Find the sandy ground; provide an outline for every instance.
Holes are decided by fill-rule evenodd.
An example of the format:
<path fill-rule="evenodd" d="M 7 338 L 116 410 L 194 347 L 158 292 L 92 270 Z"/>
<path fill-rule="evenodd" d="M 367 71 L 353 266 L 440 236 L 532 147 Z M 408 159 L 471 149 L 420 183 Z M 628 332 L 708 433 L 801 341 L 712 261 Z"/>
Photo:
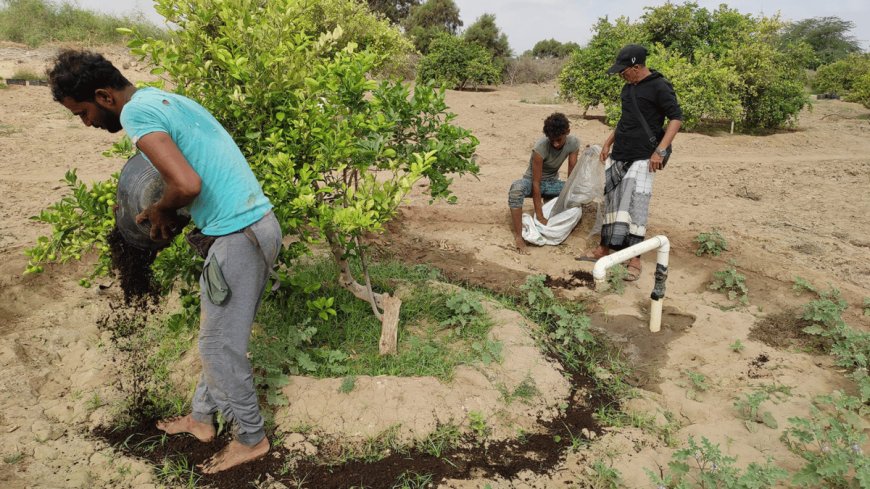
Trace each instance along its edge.
<path fill-rule="evenodd" d="M 870 111 L 841 101 L 818 101 L 795 130 L 764 136 L 731 135 L 726 132 L 679 134 L 669 169 L 657 175 L 648 235 L 667 234 L 673 245 L 666 303 L 678 317 L 694 318 L 677 328 L 665 321 L 666 340 L 651 337 L 644 327 L 654 261 L 645 256 L 643 277 L 620 295 L 602 295 L 596 326 L 609 332 L 633 359 L 650 362 L 640 395 L 625 408 L 656 416 L 660 424 L 675 419 L 677 438 L 707 436 L 742 465 L 770 458 L 793 470 L 801 463 L 778 439 L 790 416 L 806 416 L 811 397 L 849 386 L 828 357 L 775 349 L 748 338 L 752 326 L 769 315 L 791 311 L 807 300 L 790 291 L 794 275 L 839 288 L 851 305 L 845 319 L 855 327 L 869 327 L 858 306 L 870 290 Z M 99 156 L 117 137 L 84 127 L 53 100 L 45 87 L 12 87 L 0 91 L 0 373 L 0 454 L 0 484 L 4 487 L 148 487 L 156 482 L 145 464 L 119 455 L 87 435 L 88 428 L 106 419 L 114 395 L 111 359 L 94 321 L 106 307 L 105 297 L 75 284 L 86 268 L 75 264 L 49 267 L 43 276 L 22 276 L 26 261 L 22 251 L 48 228 L 28 219 L 65 194 L 61 180 L 67 168 L 76 168 L 84 181 L 100 179 L 119 169 L 122 161 Z M 554 111 L 566 112 L 583 144 L 602 143 L 609 129 L 597 119 L 583 119 L 577 106 L 533 103 L 552 99 L 556 87 L 529 85 L 484 92 L 449 92 L 448 101 L 460 124 L 473 130 L 481 142 L 478 152 L 481 176 L 456 180 L 457 205 L 427 205 L 424 199 L 411 199 L 402 211 L 401 224 L 385 240 L 468 275 L 485 274 L 492 285 L 510 287 L 525 273 L 544 273 L 559 278 L 592 266 L 573 259 L 596 242 L 587 236 L 589 215 L 562 246 L 531 249 L 527 257 L 513 252 L 505 194 L 512 180 L 521 177 L 544 118 Z M 627 428 L 610 431 L 585 450 L 573 454 L 551 475 L 524 474 L 516 480 L 446 481 L 443 487 L 574 487 L 593 460 L 602 460 L 623 472 L 624 487 L 651 487 L 642 469 L 666 465 L 673 451 L 649 433 Z M 775 383 L 791 386 L 793 395 L 770 407 L 780 426 L 749 431 L 734 410 L 733 401 L 757 386 Z M 713 271 L 726 267 L 732 258 L 747 277 L 750 306 L 733 308 L 723 295 L 706 290 Z M 41 72 L 53 52 L 0 44 L 0 76 L 10 76 L 18 66 Z M 716 227 L 726 236 L 731 251 L 719 258 L 696 258 L 692 238 Z M 426 432 L 440 416 L 405 416 L 396 409 L 379 413 L 378 426 L 401 420 Z M 360 417 L 345 426 L 334 419 L 317 419 L 335 433 L 358 434 L 375 425 Z M 115 47 L 110 55 L 136 82 L 149 76 Z M 706 392 L 690 394 L 687 371 L 704 373 L 711 387 Z M 505 316 L 502 331 L 524 346 L 521 321 Z M 298 411 L 284 413 L 289 419 L 319 412 L 321 406 L 300 404 Z M 325 392 L 336 392 L 334 381 L 324 381 L 308 398 L 322 400 Z M 360 393 L 383 388 L 377 379 L 360 379 Z M 503 377 L 516 380 L 520 370 L 511 371 L 508 357 Z M 474 402 L 485 403 L 493 393 L 483 388 Z M 727 346 L 738 339 L 747 347 L 738 354 Z M 440 394 L 449 403 L 458 402 L 449 388 Z M 298 391 L 312 390 L 305 379 L 297 379 Z M 556 392 L 564 387 L 543 372 Z M 562 292 L 571 298 L 586 292 L 576 290 Z"/>

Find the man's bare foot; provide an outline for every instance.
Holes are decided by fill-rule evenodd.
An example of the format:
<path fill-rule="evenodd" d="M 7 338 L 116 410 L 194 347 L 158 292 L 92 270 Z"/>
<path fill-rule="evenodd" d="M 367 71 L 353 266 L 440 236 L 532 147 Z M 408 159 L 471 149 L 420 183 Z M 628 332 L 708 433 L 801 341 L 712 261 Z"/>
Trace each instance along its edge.
<path fill-rule="evenodd" d="M 526 244 L 523 238 L 519 236 L 515 236 L 515 245 L 517 253 L 524 255 L 528 255 L 529 253 L 527 249 Z"/>
<path fill-rule="evenodd" d="M 202 442 L 210 442 L 214 439 L 216 432 L 214 426 L 194 420 L 190 414 L 182 417 L 176 417 L 158 421 L 156 425 L 159 429 L 169 434 L 190 433 Z"/>
<path fill-rule="evenodd" d="M 253 461 L 262 457 L 268 453 L 270 449 L 270 445 L 268 439 L 264 437 L 260 442 L 253 446 L 248 446 L 234 440 L 222 450 L 203 463 L 197 466 L 206 474 L 212 474 L 226 470 L 245 463 Z"/>

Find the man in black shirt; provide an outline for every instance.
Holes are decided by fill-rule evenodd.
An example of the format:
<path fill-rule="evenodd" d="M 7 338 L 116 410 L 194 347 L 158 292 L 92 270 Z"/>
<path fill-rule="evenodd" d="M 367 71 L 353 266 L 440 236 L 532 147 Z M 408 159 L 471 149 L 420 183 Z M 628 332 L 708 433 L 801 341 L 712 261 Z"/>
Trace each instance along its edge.
<path fill-rule="evenodd" d="M 616 128 L 605 140 L 600 155 L 602 163 L 610 161 L 606 169 L 605 215 L 600 244 L 593 252 L 579 259 L 596 260 L 608 254 L 642 242 L 646 231 L 649 204 L 655 172 L 663 168 L 664 157 L 668 155 L 670 146 L 681 125 L 682 113 L 671 83 L 659 73 L 645 66 L 647 51 L 643 46 L 630 44 L 620 51 L 613 66 L 608 70 L 608 74 L 619 74 L 625 81 L 621 94 L 621 116 Z M 641 263 L 638 256 L 629 260 L 627 280 L 637 280 L 641 270 Z M 669 121 L 663 130 L 665 118 Z"/>

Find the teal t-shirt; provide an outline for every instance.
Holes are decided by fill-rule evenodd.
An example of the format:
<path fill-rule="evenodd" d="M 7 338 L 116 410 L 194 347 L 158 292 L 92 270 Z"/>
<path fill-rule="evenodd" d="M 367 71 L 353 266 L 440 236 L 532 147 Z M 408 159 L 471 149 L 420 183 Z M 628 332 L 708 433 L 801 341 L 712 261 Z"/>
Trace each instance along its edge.
<path fill-rule="evenodd" d="M 558 180 L 558 173 L 561 166 L 571 153 L 579 151 L 580 145 L 580 139 L 573 135 L 568 135 L 565 144 L 558 150 L 554 148 L 547 137 L 540 138 L 535 145 L 531 157 L 530 155 L 529 165 L 523 178 L 531 180 L 533 178 L 532 169 L 532 165 L 535 153 L 539 154 L 542 158 L 543 162 L 542 175 L 542 181 L 551 180 Z"/>
<path fill-rule="evenodd" d="M 153 132 L 163 132 L 169 135 L 201 180 L 201 192 L 190 206 L 190 213 L 194 222 L 206 235 L 221 236 L 241 230 L 262 218 L 272 207 L 244 156 L 228 132 L 205 108 L 191 99 L 154 88 L 139 88 L 124 106 L 121 113 L 121 123 L 134 145 L 142 137 Z"/>

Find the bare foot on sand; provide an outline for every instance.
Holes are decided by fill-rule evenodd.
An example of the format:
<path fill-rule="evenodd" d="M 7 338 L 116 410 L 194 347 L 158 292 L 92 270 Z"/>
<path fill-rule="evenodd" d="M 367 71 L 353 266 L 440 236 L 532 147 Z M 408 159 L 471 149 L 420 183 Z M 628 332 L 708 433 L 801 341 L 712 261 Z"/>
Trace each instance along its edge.
<path fill-rule="evenodd" d="M 212 474 L 226 470 L 242 464 L 256 460 L 264 456 L 269 452 L 270 446 L 268 439 L 264 437 L 260 442 L 253 446 L 248 446 L 234 440 L 222 450 L 203 463 L 197 466 L 206 474 Z"/>
<path fill-rule="evenodd" d="M 156 425 L 159 429 L 169 434 L 190 433 L 202 442 L 210 442 L 214 439 L 216 432 L 214 426 L 194 420 L 190 414 L 186 416 L 166 419 L 158 421 Z"/>
<path fill-rule="evenodd" d="M 524 255 L 528 255 L 529 253 L 527 249 L 526 244 L 523 238 L 519 236 L 515 236 L 515 245 L 517 253 Z"/>

